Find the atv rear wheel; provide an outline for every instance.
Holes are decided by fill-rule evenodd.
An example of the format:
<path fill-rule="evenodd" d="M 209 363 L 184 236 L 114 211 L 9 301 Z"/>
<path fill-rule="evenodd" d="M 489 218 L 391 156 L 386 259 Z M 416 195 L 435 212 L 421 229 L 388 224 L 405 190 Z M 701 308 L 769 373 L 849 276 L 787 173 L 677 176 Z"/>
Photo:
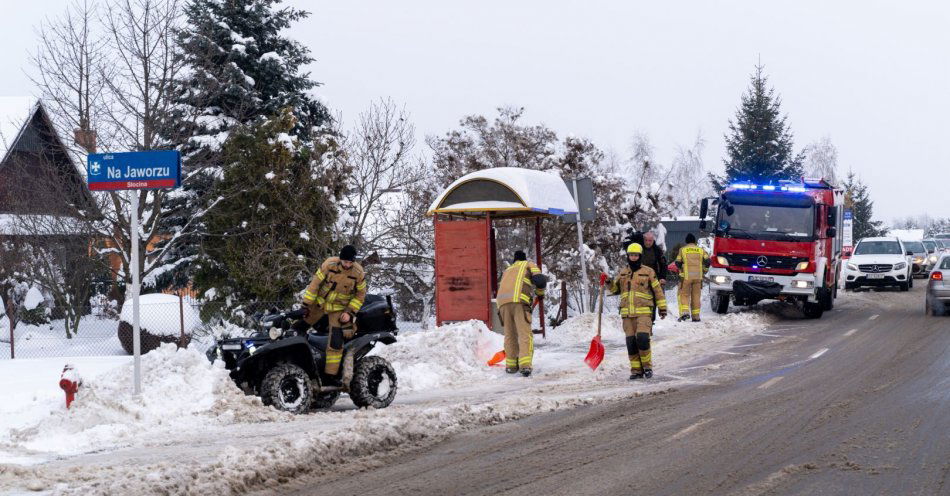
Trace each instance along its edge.
<path fill-rule="evenodd" d="M 350 387 L 349 394 L 354 404 L 359 408 L 370 407 L 378 409 L 387 407 L 391 404 L 396 394 L 397 386 L 396 374 L 392 366 L 386 359 L 376 356 L 364 357 L 357 363 Z"/>
<path fill-rule="evenodd" d="M 296 414 L 304 413 L 309 410 L 312 400 L 312 387 L 310 379 L 306 372 L 300 367 L 291 363 L 279 363 L 268 371 L 261 384 L 261 397 L 264 404 L 273 406 L 280 410 Z"/>

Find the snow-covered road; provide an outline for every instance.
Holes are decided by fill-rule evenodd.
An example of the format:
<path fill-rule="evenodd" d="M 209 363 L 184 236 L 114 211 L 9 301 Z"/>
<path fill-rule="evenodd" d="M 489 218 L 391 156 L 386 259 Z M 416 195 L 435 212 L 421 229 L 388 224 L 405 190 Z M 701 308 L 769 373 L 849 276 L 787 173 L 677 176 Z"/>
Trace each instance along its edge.
<path fill-rule="evenodd" d="M 230 381 L 226 372 L 196 352 L 168 346 L 144 356 L 144 392 L 140 399 L 131 398 L 131 365 L 126 357 L 0 361 L 0 390 L 12 392 L 0 407 L 0 491 L 32 490 L 71 494 L 110 493 L 238 493 L 318 467 L 433 441 L 463 429 L 517 419 L 537 413 L 661 392 L 697 381 L 683 376 L 683 370 L 728 348 L 739 339 L 762 332 L 775 318 L 762 310 L 715 315 L 704 309 L 703 323 L 676 322 L 671 318 L 657 323 L 653 347 L 655 379 L 629 383 L 626 352 L 618 315 L 604 315 L 603 339 L 607 353 L 602 366 L 593 373 L 582 362 L 595 328 L 595 315 L 581 315 L 550 331 L 547 339 L 536 339 L 535 374 L 530 378 L 507 375 L 501 367 L 488 368 L 484 361 L 501 348 L 502 337 L 472 322 L 403 334 L 395 345 L 379 348 L 378 353 L 392 361 L 399 377 L 399 392 L 393 406 L 380 411 L 358 410 L 343 396 L 333 410 L 296 417 L 262 406 L 257 398 L 244 396 Z M 57 382 L 64 363 L 74 363 L 87 381 L 72 410 L 66 410 Z"/>

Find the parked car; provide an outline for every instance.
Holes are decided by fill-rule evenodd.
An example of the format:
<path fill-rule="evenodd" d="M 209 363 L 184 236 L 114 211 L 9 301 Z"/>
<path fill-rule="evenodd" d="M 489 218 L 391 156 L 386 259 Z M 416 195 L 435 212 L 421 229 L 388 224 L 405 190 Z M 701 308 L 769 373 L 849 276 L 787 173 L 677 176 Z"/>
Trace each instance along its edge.
<path fill-rule="evenodd" d="M 845 264 L 843 272 L 845 279 L 845 290 L 852 290 L 864 287 L 883 287 L 890 286 L 897 287 L 902 291 L 908 291 L 913 285 L 912 268 L 908 258 L 911 254 L 898 238 L 886 237 L 862 238 L 855 247 L 852 256 Z"/>
<path fill-rule="evenodd" d="M 941 255 L 930 275 L 927 288 L 925 304 L 925 310 L 928 314 L 933 316 L 944 315 L 948 314 L 948 306 L 950 306 L 950 254 L 945 253 Z"/>
<path fill-rule="evenodd" d="M 929 254 L 922 241 L 914 241 L 902 240 L 905 249 L 911 257 L 912 269 L 912 274 L 915 276 L 927 276 L 926 264 Z"/>

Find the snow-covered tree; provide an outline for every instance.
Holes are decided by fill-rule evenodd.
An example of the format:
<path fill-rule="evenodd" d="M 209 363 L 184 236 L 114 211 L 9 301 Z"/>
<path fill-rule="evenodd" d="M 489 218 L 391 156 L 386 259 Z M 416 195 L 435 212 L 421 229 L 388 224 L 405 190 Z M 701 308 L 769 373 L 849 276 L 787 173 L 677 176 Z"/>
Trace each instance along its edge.
<path fill-rule="evenodd" d="M 298 123 L 288 108 L 275 118 L 232 131 L 222 148 L 222 157 L 227 165 L 211 191 L 218 205 L 207 212 L 203 249 L 207 255 L 197 262 L 196 287 L 210 300 L 224 301 L 229 304 L 251 301 L 292 303 L 294 297 L 307 283 L 315 267 L 335 248 L 332 231 L 336 217 L 335 185 L 339 183 L 339 177 L 334 176 L 338 159 L 338 145 L 331 136 L 306 143 L 290 134 Z"/>
<path fill-rule="evenodd" d="M 725 170 L 725 178 L 713 178 L 718 187 L 727 182 L 746 180 L 761 181 L 775 181 L 785 179 L 799 179 L 802 175 L 802 167 L 803 155 L 793 153 L 793 137 L 787 123 L 787 116 L 781 113 L 781 99 L 769 85 L 767 77 L 763 72 L 763 66 L 759 65 L 751 77 L 749 90 L 741 96 L 741 103 L 734 118 L 729 121 L 729 133 L 725 136 L 727 152 L 727 156 L 724 160 Z"/>
<path fill-rule="evenodd" d="M 169 205 L 163 228 L 170 232 L 184 232 L 184 237 L 172 257 L 180 261 L 197 260 L 206 225 L 201 218 L 202 213 L 210 211 L 214 202 L 209 193 L 215 183 L 224 173 L 223 144 L 236 127 L 257 124 L 288 109 L 295 119 L 294 128 L 287 130 L 287 135 L 307 146 L 325 132 L 322 128 L 330 120 L 327 108 L 310 94 L 319 85 L 304 69 L 313 59 L 308 48 L 284 35 L 284 31 L 294 23 L 308 16 L 308 12 L 281 5 L 282 0 L 189 0 L 184 7 L 184 24 L 177 32 L 177 42 L 180 48 L 179 62 L 184 69 L 172 84 L 172 110 L 162 129 L 166 139 L 182 151 L 184 160 L 184 188 Z M 185 284 L 192 273 L 191 264 L 184 262 L 172 273 L 175 285 Z"/>
<path fill-rule="evenodd" d="M 870 198 L 868 186 L 860 180 L 854 172 L 849 172 L 843 183 L 845 191 L 845 207 L 852 210 L 853 220 L 853 236 L 855 240 L 867 237 L 881 236 L 887 233 L 882 222 L 873 220 L 873 202 Z"/>
<path fill-rule="evenodd" d="M 824 136 L 817 141 L 807 146 L 804 151 L 805 155 L 805 161 L 804 165 L 805 175 L 809 177 L 822 178 L 828 181 L 832 184 L 837 184 L 838 151 L 829 136 Z"/>
<path fill-rule="evenodd" d="M 711 196 L 714 192 L 707 179 L 702 155 L 705 147 L 705 140 L 702 135 L 698 134 L 694 142 L 689 146 L 677 146 L 671 166 L 671 172 L 669 182 L 672 189 L 672 196 L 676 205 L 674 213 L 678 215 L 698 215 L 700 202 L 703 198 Z"/>

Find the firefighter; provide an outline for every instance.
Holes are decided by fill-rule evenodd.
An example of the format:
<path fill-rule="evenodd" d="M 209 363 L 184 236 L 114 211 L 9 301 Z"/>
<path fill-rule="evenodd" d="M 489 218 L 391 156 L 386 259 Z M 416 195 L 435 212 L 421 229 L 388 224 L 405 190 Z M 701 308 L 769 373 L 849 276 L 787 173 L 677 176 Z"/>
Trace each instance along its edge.
<path fill-rule="evenodd" d="M 663 320 L 667 315 L 667 304 L 664 293 L 653 269 L 641 264 L 643 248 L 639 243 L 631 243 L 627 248 L 628 267 L 623 268 L 616 278 L 612 280 L 610 288 L 611 294 L 620 294 L 620 309 L 631 371 L 630 379 L 651 378 L 653 374 L 650 345 L 653 323 L 652 315 L 654 305 Z"/>
<path fill-rule="evenodd" d="M 680 273 L 680 282 L 678 294 L 678 301 L 680 316 L 679 321 L 685 321 L 691 318 L 695 322 L 700 322 L 700 298 L 703 279 L 709 268 L 709 255 L 704 249 L 698 246 L 696 237 L 690 232 L 686 237 L 686 245 L 681 248 L 674 262 Z"/>
<path fill-rule="evenodd" d="M 304 320 L 308 328 L 318 322 L 325 314 L 328 318 L 329 334 L 326 350 L 325 374 L 332 377 L 338 373 L 342 357 L 344 340 L 352 338 L 355 333 L 354 321 L 357 313 L 362 307 L 367 291 L 364 271 L 361 265 L 355 262 L 357 251 L 352 245 L 345 245 L 338 256 L 327 258 L 316 272 L 303 294 L 303 303 L 307 311 Z"/>
<path fill-rule="evenodd" d="M 537 265 L 527 260 L 526 254 L 519 249 L 514 255 L 513 263 L 503 273 L 498 289 L 496 300 L 500 319 L 504 329 L 504 347 L 506 358 L 506 372 L 510 374 L 520 372 L 526 378 L 532 373 L 533 339 L 531 322 L 532 314 L 532 300 L 531 289 L 534 288 L 534 294 L 540 299 L 544 295 L 546 280 Z"/>

